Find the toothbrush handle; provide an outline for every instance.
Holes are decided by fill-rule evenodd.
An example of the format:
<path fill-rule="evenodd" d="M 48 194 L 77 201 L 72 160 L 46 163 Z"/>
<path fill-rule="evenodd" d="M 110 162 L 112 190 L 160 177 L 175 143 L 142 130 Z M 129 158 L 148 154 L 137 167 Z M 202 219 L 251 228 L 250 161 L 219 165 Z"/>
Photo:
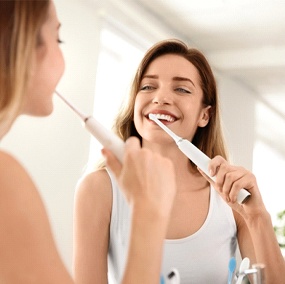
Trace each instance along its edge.
<path fill-rule="evenodd" d="M 85 127 L 102 145 L 112 151 L 120 161 L 121 162 L 122 162 L 124 153 L 124 148 L 125 144 L 122 139 L 121 139 L 115 134 L 109 130 L 105 128 L 102 124 L 97 121 L 94 117 L 90 116 L 85 121 Z"/>
<path fill-rule="evenodd" d="M 214 181 L 215 181 L 215 177 L 211 177 L 208 171 L 208 167 L 210 160 L 211 159 L 189 141 L 185 139 L 184 139 L 177 141 L 177 145 L 180 150 L 195 164 L 209 177 Z M 241 189 L 238 194 L 237 199 L 237 203 L 241 204 L 245 203 L 250 196 L 251 195 L 247 190 L 243 189 Z"/>

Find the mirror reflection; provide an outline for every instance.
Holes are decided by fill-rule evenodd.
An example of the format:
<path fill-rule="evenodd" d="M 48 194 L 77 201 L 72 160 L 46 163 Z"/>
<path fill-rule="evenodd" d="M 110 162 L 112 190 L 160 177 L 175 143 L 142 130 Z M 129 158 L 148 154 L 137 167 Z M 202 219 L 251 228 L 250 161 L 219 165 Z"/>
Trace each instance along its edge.
<path fill-rule="evenodd" d="M 285 116 L 284 112 L 285 106 L 285 40 L 283 34 L 285 23 L 283 12 L 285 7 L 283 2 L 253 1 L 175 1 L 145 0 L 128 1 L 64 0 L 54 0 L 62 26 L 60 36 L 63 42 L 62 47 L 66 62 L 66 72 L 57 88 L 80 109 L 91 114 L 108 128 L 112 126 L 116 114 L 130 91 L 130 86 L 138 65 L 146 52 L 154 43 L 167 38 L 178 38 L 203 52 L 210 64 L 216 78 L 221 107 L 222 124 L 231 160 L 236 165 L 240 165 L 252 171 L 256 176 L 264 201 L 274 224 L 278 224 L 277 214 L 285 209 L 282 176 L 285 165 Z M 38 120 L 24 116 L 17 121 L 10 134 L 1 142 L 1 146 L 16 154 L 30 171 L 39 187 L 48 212 L 61 255 L 68 270 L 72 272 L 74 205 L 75 185 L 86 172 L 90 172 L 101 157 L 100 144 L 85 131 L 77 118 L 58 98 L 54 98 L 55 108 L 52 116 Z M 39 167 L 39 155 L 43 167 Z M 27 128 L 26 124 L 34 125 Z M 33 137 L 37 131 L 37 138 Z"/>

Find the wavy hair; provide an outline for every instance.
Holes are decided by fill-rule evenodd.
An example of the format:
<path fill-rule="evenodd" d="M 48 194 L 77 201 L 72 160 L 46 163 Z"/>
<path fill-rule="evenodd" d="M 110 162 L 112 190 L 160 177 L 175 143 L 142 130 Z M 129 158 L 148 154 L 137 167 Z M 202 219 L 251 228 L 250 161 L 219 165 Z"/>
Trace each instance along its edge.
<path fill-rule="evenodd" d="M 199 127 L 196 132 L 193 138 L 192 143 L 212 159 L 215 155 L 220 155 L 226 159 L 228 159 L 227 149 L 226 148 L 222 131 L 220 115 L 219 99 L 217 93 L 216 82 L 211 68 L 205 56 L 197 49 L 188 47 L 184 42 L 176 39 L 169 39 L 158 42 L 148 50 L 140 63 L 134 78 L 129 96 L 127 102 L 121 109 L 115 119 L 113 129 L 116 134 L 125 141 L 131 136 L 137 136 L 142 142 L 142 138 L 137 131 L 133 121 L 135 100 L 143 77 L 150 63 L 160 56 L 168 54 L 173 54 L 181 56 L 193 64 L 197 69 L 199 74 L 201 87 L 203 92 L 203 96 L 202 103 L 206 106 L 211 106 L 210 113 L 210 119 L 208 123 L 205 127 Z M 102 164 L 98 167 L 102 167 Z"/>

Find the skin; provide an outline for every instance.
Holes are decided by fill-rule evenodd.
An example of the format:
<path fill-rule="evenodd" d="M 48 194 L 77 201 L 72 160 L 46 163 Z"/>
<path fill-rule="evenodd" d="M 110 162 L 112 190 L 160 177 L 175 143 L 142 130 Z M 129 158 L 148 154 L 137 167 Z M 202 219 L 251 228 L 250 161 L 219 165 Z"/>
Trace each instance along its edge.
<path fill-rule="evenodd" d="M 132 137 L 126 141 L 125 153 L 122 165 L 111 152 L 106 149 L 102 152 L 105 157 L 108 168 L 113 172 L 129 203 L 132 211 L 131 228 L 126 268 L 121 283 L 138 284 L 152 283 L 159 284 L 163 246 L 173 202 L 176 192 L 176 181 L 173 163 L 168 159 L 147 149 L 141 149 L 138 138 Z M 106 183 L 105 187 L 96 188 L 97 180 L 88 175 L 81 185 L 75 196 L 75 243 L 74 252 L 75 256 L 74 273 L 75 283 L 108 283 L 107 276 L 107 262 L 99 256 L 107 253 L 109 230 L 108 221 L 110 217 L 111 200 L 110 181 L 105 171 L 96 172 L 98 179 Z M 81 222 L 82 217 L 89 226 L 85 227 Z M 94 237 L 98 238 L 94 247 Z M 100 199 L 96 196 L 99 191 Z M 92 251 L 88 246 L 92 244 Z M 97 218 L 92 218 L 94 213 Z M 86 199 L 86 193 L 90 198 Z M 97 191 L 92 190 L 93 186 Z M 87 230 L 84 233 L 83 228 Z"/>
<path fill-rule="evenodd" d="M 132 137 L 127 140 L 126 146 L 127 148 L 123 162 L 124 166 L 109 152 L 105 150 L 104 152 L 109 169 L 113 172 L 129 203 L 132 211 L 130 241 L 126 266 L 127 270 L 123 276 L 122 283 L 155 283 L 159 283 L 163 249 L 163 243 L 167 230 L 169 217 L 176 192 L 176 182 L 173 163 L 168 159 L 161 156 L 146 149 L 141 149 L 139 139 Z M 83 283 L 92 283 L 88 281 Z"/>
<path fill-rule="evenodd" d="M 44 206 L 34 182 L 19 162 L 7 153 L 0 151 L 0 278 L 0 283 L 23 284 L 53 284 L 63 283 L 68 284 L 75 283 L 67 271 L 56 248 L 49 222 Z M 176 190 L 175 178 L 173 166 L 169 160 L 140 147 L 138 140 L 134 138 L 127 142 L 123 166 L 109 150 L 104 150 L 107 165 L 113 171 L 126 195 L 133 209 L 132 220 L 132 232 L 129 250 L 129 257 L 122 284 L 141 283 L 158 283 L 159 279 L 163 240 L 165 236 L 168 220 Z M 35 51 L 32 69 L 32 76 L 21 113 L 36 116 L 45 116 L 50 114 L 53 109 L 52 99 L 55 88 L 64 70 L 64 61 L 59 45 L 59 29 L 60 25 L 53 2 L 51 0 L 47 20 L 43 25 L 41 31 L 43 42 Z M 149 241 L 146 245 L 141 238 L 145 232 L 154 232 L 154 238 L 147 237 Z M 146 274 L 144 269 L 139 271 L 135 268 L 143 261 L 150 273 Z M 0 124 L 1 133 L 6 133 L 7 129 L 5 125 Z M 164 197 L 164 189 L 169 193 Z M 143 214 L 147 210 L 152 215 Z M 153 171 L 149 172 L 149 167 L 153 167 Z M 137 166 L 132 166 L 135 159 Z M 101 238 L 106 237 L 102 231 Z M 163 173 L 167 173 L 167 181 Z M 140 175 L 144 173 L 144 180 Z M 158 200 L 165 200 L 159 204 Z"/>
<path fill-rule="evenodd" d="M 60 25 L 53 2 L 51 2 L 49 13 L 49 17 L 42 27 L 41 32 L 44 43 L 37 47 L 31 80 L 29 84 L 28 93 L 22 112 L 24 114 L 36 116 L 45 116 L 51 114 L 53 110 L 53 103 L 52 101 L 54 90 L 63 74 L 65 65 L 63 55 L 59 45 L 60 41 L 59 36 L 59 31 Z"/>
<path fill-rule="evenodd" d="M 53 238 L 47 215 L 40 197 L 36 188 L 32 180 L 24 168 L 10 155 L 1 151 L 0 154 L 0 171 L 1 175 L 0 180 L 0 228 L 0 247 L 2 263 L 0 267 L 0 282 L 7 283 L 72 283 L 72 279 L 66 270 L 57 251 Z M 34 65 L 32 67 L 32 77 L 22 111 L 22 114 L 26 114 L 38 116 L 49 115 L 52 111 L 52 101 L 53 91 L 63 72 L 64 68 L 63 58 L 58 43 L 58 30 L 59 24 L 53 2 L 51 2 L 48 14 L 48 20 L 42 25 L 42 36 L 44 44 L 36 49 Z"/>
<path fill-rule="evenodd" d="M 198 127 L 202 127 L 206 126 L 209 120 L 209 112 L 210 106 L 202 106 L 202 99 L 203 95 L 197 70 L 192 64 L 182 57 L 177 55 L 165 55 L 156 59 L 150 64 L 142 81 L 140 86 L 140 90 L 136 98 L 134 114 L 134 121 L 138 132 L 143 138 L 143 147 L 150 149 L 172 159 L 175 163 L 176 174 L 178 185 L 178 193 L 175 199 L 172 213 L 170 219 L 170 223 L 166 238 L 169 239 L 179 239 L 190 235 L 196 232 L 204 222 L 208 214 L 209 198 L 209 184 L 200 174 L 194 172 L 189 161 L 177 147 L 173 139 L 152 121 L 147 118 L 147 113 L 163 113 L 165 110 L 175 117 L 175 120 L 171 123 L 163 121 L 174 133 L 191 141 Z M 176 77 L 188 79 L 186 80 L 175 80 Z M 191 216 L 186 223 L 184 216 Z"/>
<path fill-rule="evenodd" d="M 201 173 L 217 190 L 233 210 L 237 225 L 238 231 L 238 239 L 242 257 L 252 254 L 252 259 L 251 263 L 261 263 L 265 265 L 265 283 L 285 283 L 285 266 L 284 259 L 281 253 L 272 225 L 271 218 L 265 207 L 254 175 L 247 170 L 241 167 L 232 166 L 221 157 L 218 156 L 213 159 L 209 165 L 209 169 L 214 177 L 216 174 L 216 183 L 214 183 L 201 171 Z M 236 202 L 238 192 L 240 188 L 245 188 L 251 193 L 251 197 L 246 203 L 241 205 Z"/>
<path fill-rule="evenodd" d="M 210 106 L 202 106 L 203 93 L 199 83 L 199 75 L 195 67 L 189 62 L 182 57 L 177 55 L 165 55 L 158 58 L 150 64 L 144 76 L 140 85 L 140 90 L 136 97 L 134 115 L 134 120 L 137 131 L 143 138 L 144 147 L 149 147 L 148 142 L 156 143 L 160 141 L 160 136 L 162 135 L 163 143 L 167 138 L 171 146 L 175 142 L 157 126 L 155 122 L 151 121 L 147 117 L 149 113 L 157 112 L 159 113 L 168 112 L 175 117 L 175 121 L 170 123 L 162 121 L 167 125 L 178 135 L 191 141 L 196 131 L 197 127 L 203 127 L 207 125 L 209 118 L 209 112 Z"/>
<path fill-rule="evenodd" d="M 174 161 L 175 167 L 177 190 L 169 221 L 169 225 L 167 229 L 166 238 L 172 239 L 185 237 L 197 231 L 207 216 L 209 195 L 209 183 L 198 173 L 194 173 L 188 160 L 177 148 L 173 140 L 154 123 L 145 117 L 150 112 L 166 110 L 179 118 L 173 123 L 167 125 L 178 134 L 191 139 L 198 125 L 203 126 L 207 124 L 209 118 L 208 113 L 209 107 L 202 107 L 202 93 L 199 83 L 198 73 L 192 64 L 180 57 L 167 55 L 153 61 L 146 74 L 159 75 L 159 79 L 143 80 L 142 85 L 143 89 L 137 95 L 135 106 L 134 121 L 138 131 L 143 138 L 143 148 L 167 157 Z M 109 230 L 112 205 L 112 192 L 110 180 L 105 170 L 100 170 L 91 173 L 82 180 L 76 192 L 74 213 L 75 217 L 74 254 L 74 270 L 75 280 L 81 283 L 107 283 L 107 258 L 109 239 Z M 196 88 L 188 81 L 177 82 L 171 78 L 178 76 L 191 79 Z M 185 224 L 185 214 L 193 217 Z M 156 87 L 145 87 L 146 82 Z M 173 68 L 164 68 L 170 64 Z M 192 187 L 188 188 L 189 180 Z M 172 59 L 170 63 L 168 58 Z M 162 76 L 160 71 L 164 72 Z"/>
<path fill-rule="evenodd" d="M 197 232 L 204 222 L 208 214 L 209 202 L 210 182 L 233 211 L 238 230 L 237 237 L 242 256 L 250 257 L 251 263 L 261 262 L 265 264 L 267 268 L 266 273 L 267 283 L 285 283 L 285 265 L 272 226 L 270 217 L 263 203 L 254 175 L 244 168 L 231 165 L 220 156 L 213 158 L 209 166 L 212 175 L 216 177 L 216 183 L 211 182 L 201 171 L 194 169 L 188 159 L 177 147 L 174 141 L 158 126 L 148 118 L 148 113 L 165 114 L 172 116 L 172 121 L 163 121 L 174 133 L 191 141 L 198 127 L 205 127 L 210 119 L 210 107 L 202 104 L 202 92 L 198 73 L 195 67 L 183 57 L 177 55 L 169 54 L 157 58 L 149 65 L 145 73 L 135 100 L 134 121 L 137 131 L 141 135 L 143 148 L 168 158 L 175 164 L 175 172 L 177 188 L 177 193 L 174 198 L 166 234 L 166 239 L 178 239 L 186 237 Z M 75 278 L 81 283 L 107 283 L 107 255 L 108 251 L 110 218 L 112 207 L 112 193 L 111 184 L 107 173 L 103 170 L 92 172 L 82 180 L 77 189 L 75 204 L 75 257 L 74 264 Z M 238 192 L 241 188 L 246 188 L 251 194 L 250 200 L 244 205 L 237 204 L 236 199 Z M 177 77 L 186 79 L 177 81 Z M 188 216 L 186 221 L 184 216 Z M 92 255 L 88 252 L 92 251 Z"/>

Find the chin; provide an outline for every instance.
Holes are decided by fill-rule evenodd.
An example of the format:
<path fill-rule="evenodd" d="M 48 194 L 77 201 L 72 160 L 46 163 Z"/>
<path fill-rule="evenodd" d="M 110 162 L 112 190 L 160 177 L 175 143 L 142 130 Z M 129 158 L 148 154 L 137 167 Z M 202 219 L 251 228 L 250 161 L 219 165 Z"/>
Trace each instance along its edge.
<path fill-rule="evenodd" d="M 31 116 L 40 117 L 45 117 L 50 115 L 51 113 L 52 115 L 53 109 L 54 109 L 52 104 L 48 106 L 45 106 L 41 108 L 37 107 L 39 108 L 30 109 L 26 111 L 23 112 L 23 114 Z"/>
<path fill-rule="evenodd" d="M 54 110 L 53 105 L 48 108 L 43 109 L 41 112 L 39 112 L 38 116 L 45 117 L 51 115 L 53 111 Z"/>

